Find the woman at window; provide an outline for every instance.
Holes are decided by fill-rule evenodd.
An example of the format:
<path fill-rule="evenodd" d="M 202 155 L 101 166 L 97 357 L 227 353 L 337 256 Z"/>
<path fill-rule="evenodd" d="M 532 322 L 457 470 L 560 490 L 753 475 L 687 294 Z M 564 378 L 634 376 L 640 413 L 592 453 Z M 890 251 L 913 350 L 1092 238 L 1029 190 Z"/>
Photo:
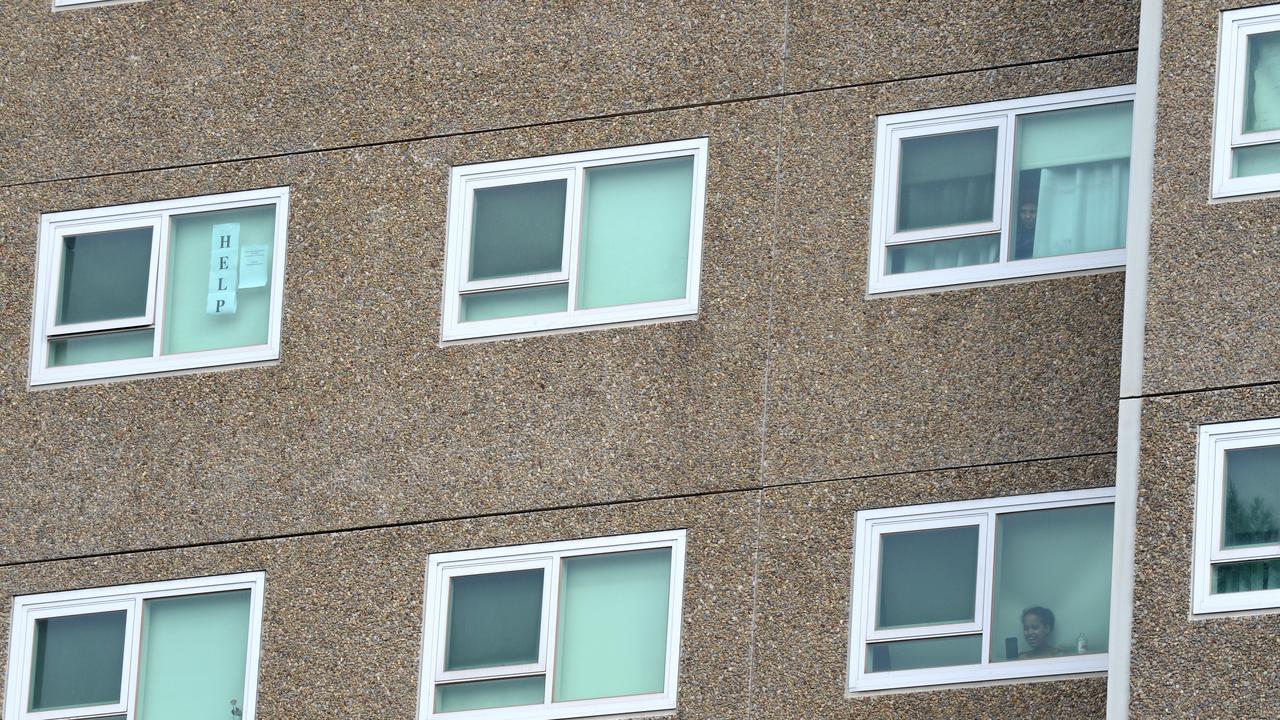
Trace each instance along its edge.
<path fill-rule="evenodd" d="M 1051 644 L 1050 640 L 1055 626 L 1055 618 L 1053 612 L 1048 608 L 1036 606 L 1023 610 L 1022 619 L 1024 638 L 1030 649 L 1019 653 L 1019 659 L 1027 659 L 1056 657 L 1064 654 L 1061 649 Z"/>

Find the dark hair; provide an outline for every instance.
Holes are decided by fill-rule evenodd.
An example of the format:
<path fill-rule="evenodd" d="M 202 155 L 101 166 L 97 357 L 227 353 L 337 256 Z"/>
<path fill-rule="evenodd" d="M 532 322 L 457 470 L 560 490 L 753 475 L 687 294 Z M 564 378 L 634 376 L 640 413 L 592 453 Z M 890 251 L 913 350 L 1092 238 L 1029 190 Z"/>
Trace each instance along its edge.
<path fill-rule="evenodd" d="M 1056 622 L 1053 612 L 1047 608 L 1039 606 L 1033 606 L 1026 609 L 1022 612 L 1021 618 L 1024 622 L 1027 615 L 1035 615 L 1041 620 L 1042 624 L 1047 625 L 1050 630 L 1054 629 Z"/>

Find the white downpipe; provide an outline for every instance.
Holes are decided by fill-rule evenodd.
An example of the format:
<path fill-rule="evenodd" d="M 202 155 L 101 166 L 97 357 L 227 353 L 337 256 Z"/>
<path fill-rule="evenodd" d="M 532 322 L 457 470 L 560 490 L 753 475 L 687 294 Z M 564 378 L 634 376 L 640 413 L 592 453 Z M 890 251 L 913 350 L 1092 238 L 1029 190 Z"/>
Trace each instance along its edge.
<path fill-rule="evenodd" d="M 1127 720 L 1129 715 L 1134 563 L 1140 449 L 1146 302 L 1149 242 L 1163 0 L 1142 0 L 1141 8 L 1130 183 L 1125 297 L 1117 439 L 1116 485 L 1107 705 L 1107 720 Z"/>

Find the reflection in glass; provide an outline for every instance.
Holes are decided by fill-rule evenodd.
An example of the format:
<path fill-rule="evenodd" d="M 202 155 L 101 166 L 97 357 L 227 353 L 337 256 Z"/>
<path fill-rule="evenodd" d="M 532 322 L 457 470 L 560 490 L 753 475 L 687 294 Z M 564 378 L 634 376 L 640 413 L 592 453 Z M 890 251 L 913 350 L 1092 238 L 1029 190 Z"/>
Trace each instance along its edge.
<path fill-rule="evenodd" d="M 1280 129 L 1280 32 L 1248 34 L 1245 82 L 1243 132 L 1248 133 Z"/>
<path fill-rule="evenodd" d="M 694 158 L 689 156 L 589 168 L 585 172 L 581 247 L 579 251 L 579 278 L 576 307 L 586 309 L 685 298 L 687 286 L 694 169 Z"/>
<path fill-rule="evenodd" d="M 564 283 L 556 284 L 461 294 L 460 312 L 461 322 L 468 322 L 566 311 L 568 303 L 568 285 Z"/>
<path fill-rule="evenodd" d="M 41 711 L 119 703 L 122 679 L 126 622 L 126 612 L 116 611 L 45 618 L 36 621 L 29 711 Z"/>
<path fill-rule="evenodd" d="M 972 621 L 975 616 L 975 602 L 979 531 L 977 526 L 957 527 L 885 534 L 881 537 L 877 628 L 895 628 Z"/>
<path fill-rule="evenodd" d="M 1023 115 L 1018 118 L 1016 132 L 1014 201 L 1012 211 L 1012 260 L 1036 258 L 1120 248 L 1125 245 L 1132 118 L 1132 102 L 1123 102 Z"/>
<path fill-rule="evenodd" d="M 867 644 L 867 672 L 881 672 L 977 664 L 981 662 L 982 636 L 978 634 L 948 637 L 906 640 Z"/>
<path fill-rule="evenodd" d="M 672 553 L 669 548 L 566 557 L 562 562 L 558 616 L 553 701 L 559 702 L 663 692 L 665 682 Z"/>
<path fill-rule="evenodd" d="M 993 263 L 999 261 L 1000 236 L 996 234 L 888 246 L 887 261 L 887 274 L 897 274 Z"/>
<path fill-rule="evenodd" d="M 457 576 L 451 579 L 445 664 L 445 671 L 536 663 L 539 659 L 544 573 L 542 569 Z"/>
<path fill-rule="evenodd" d="M 154 350 L 154 329 L 128 331 L 74 336 L 49 341 L 48 367 L 58 367 L 87 363 L 151 357 Z"/>
<path fill-rule="evenodd" d="M 442 713 L 544 703 L 545 694 L 545 675 L 532 676 L 436 685 L 435 712 Z"/>
<path fill-rule="evenodd" d="M 57 321 L 59 325 L 139 317 L 146 314 L 149 288 L 153 231 L 151 227 L 64 236 Z"/>
<path fill-rule="evenodd" d="M 552 180 L 477 189 L 474 194 L 469 280 L 482 280 L 560 271 L 562 267 L 567 183 L 565 179 Z"/>
<path fill-rule="evenodd" d="M 1265 560 L 1217 564 L 1213 565 L 1212 593 L 1220 594 L 1280 589 L 1280 559 Z"/>
<path fill-rule="evenodd" d="M 992 221 L 993 215 L 998 130 L 994 128 L 902 139 L 898 186 L 897 232 Z"/>
<path fill-rule="evenodd" d="M 1280 142 L 1239 147 L 1232 150 L 1232 177 L 1251 177 L 1276 173 L 1280 173 Z"/>
<path fill-rule="evenodd" d="M 1109 627 L 1113 507 L 1110 503 L 1002 514 L 997 520 L 994 596 L 990 655 L 993 662 L 1107 652 Z"/>
<path fill-rule="evenodd" d="M 1280 450 L 1280 446 L 1270 446 L 1227 450 L 1225 460 L 1225 488 L 1222 543 L 1223 548 L 1280 543 Z"/>

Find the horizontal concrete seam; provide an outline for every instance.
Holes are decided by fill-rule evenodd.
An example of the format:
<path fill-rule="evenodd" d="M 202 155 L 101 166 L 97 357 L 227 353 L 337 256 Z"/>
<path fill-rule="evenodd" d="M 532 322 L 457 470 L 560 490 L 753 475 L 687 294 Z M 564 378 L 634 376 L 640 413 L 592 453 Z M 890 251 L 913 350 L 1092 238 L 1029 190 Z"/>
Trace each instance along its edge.
<path fill-rule="evenodd" d="M 1268 380 L 1249 383 L 1232 384 L 1217 386 L 1208 386 L 1199 388 L 1183 389 L 1133 395 L 1121 396 L 1120 400 L 1149 399 L 1154 399 L 1204 393 L 1229 391 L 1234 390 L 1257 388 L 1280 385 L 1280 380 Z"/>
<path fill-rule="evenodd" d="M 840 482 L 861 481 L 902 476 L 1000 467 L 1027 464 L 1089 458 L 1115 456 L 1115 450 L 1085 453 L 1035 457 L 993 462 L 923 468 L 865 475 L 818 479 L 769 484 L 764 489 L 778 488 Z"/>
<path fill-rule="evenodd" d="M 1016 68 L 1135 53 L 1137 48 L 1125 48 L 981 67 L 895 78 L 780 92 L 726 99 L 558 119 L 528 123 L 350 144 L 175 164 L 171 165 L 137 168 L 79 175 L 28 180 L 0 185 L 0 189 L 4 189 L 126 175 L 168 171 L 326 153 L 375 148 L 452 138 L 619 118 L 787 98 L 820 93 L 917 81 Z"/>
<path fill-rule="evenodd" d="M 1111 456 L 1116 453 L 1109 451 L 1082 454 L 1032 458 L 998 462 L 928 468 L 861 476 L 824 479 L 774 484 L 762 487 L 748 486 L 691 493 L 633 498 L 569 505 L 551 506 L 446 517 L 426 520 L 417 520 L 340 528 L 329 528 L 310 531 L 148 547 L 104 552 L 0 562 L 0 567 L 12 567 L 179 550 L 332 535 L 378 531 L 464 521 L 645 503 L 751 493 L 762 494 L 769 489 L 776 488 L 933 473 L 1085 458 Z"/>

